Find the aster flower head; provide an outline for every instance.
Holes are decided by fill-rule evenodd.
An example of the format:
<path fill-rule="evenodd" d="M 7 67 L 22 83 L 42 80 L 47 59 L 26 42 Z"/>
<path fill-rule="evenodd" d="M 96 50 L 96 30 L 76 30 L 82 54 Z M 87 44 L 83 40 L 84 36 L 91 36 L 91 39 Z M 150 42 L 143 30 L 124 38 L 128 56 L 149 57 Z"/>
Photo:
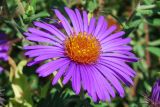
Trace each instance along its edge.
<path fill-rule="evenodd" d="M 3 60 L 3 61 L 7 61 L 8 59 L 8 53 L 9 47 L 8 42 L 6 38 L 6 35 L 5 34 L 1 34 L 0 32 L 0 61 Z M 0 72 L 2 72 L 3 68 L 1 66 L 0 68 Z"/>
<path fill-rule="evenodd" d="M 55 14 L 61 22 L 65 30 L 59 30 L 53 25 L 43 22 L 34 22 L 35 28 L 29 28 L 27 33 L 23 33 L 27 36 L 26 38 L 30 41 L 34 42 L 39 44 L 23 47 L 28 51 L 24 54 L 35 59 L 27 65 L 31 65 L 30 66 L 47 60 L 48 62 L 41 66 L 36 70 L 40 77 L 44 77 L 48 76 L 57 71 L 56 75 L 53 79 L 52 84 L 55 85 L 59 78 L 63 77 L 62 83 L 65 84 L 71 80 L 72 87 L 76 94 L 80 93 L 81 89 L 85 90 L 88 94 L 95 102 L 100 100 L 103 101 L 110 100 L 115 97 L 115 89 L 122 98 L 124 95 L 124 90 L 121 83 L 123 83 L 129 86 L 133 84 L 132 78 L 135 76 L 135 71 L 130 68 L 126 63 L 138 61 L 134 54 L 130 52 L 133 49 L 127 45 L 131 40 L 130 38 L 125 38 L 121 37 L 126 33 L 123 31 L 113 33 L 116 29 L 115 25 L 108 27 L 107 22 L 103 16 L 100 16 L 96 22 L 96 17 L 92 17 L 89 21 L 88 16 L 86 11 L 82 11 L 82 15 L 78 9 L 73 10 L 65 7 L 65 11 L 70 19 L 70 23 L 67 19 L 61 12 L 56 9 L 54 10 Z"/>
<path fill-rule="evenodd" d="M 151 94 L 148 99 L 148 102 L 151 107 L 160 107 L 160 80 L 157 80 L 153 86 L 152 89 Z"/>

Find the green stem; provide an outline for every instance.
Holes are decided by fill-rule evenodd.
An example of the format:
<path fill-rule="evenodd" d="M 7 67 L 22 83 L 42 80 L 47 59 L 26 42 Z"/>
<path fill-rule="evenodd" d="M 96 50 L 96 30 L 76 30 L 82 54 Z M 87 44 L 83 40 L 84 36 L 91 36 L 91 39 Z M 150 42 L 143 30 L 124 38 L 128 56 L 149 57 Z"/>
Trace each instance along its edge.
<path fill-rule="evenodd" d="M 128 18 L 127 23 L 128 25 L 129 23 L 133 18 L 136 14 L 138 6 L 140 5 L 141 0 L 137 0 L 135 3 L 134 7 L 133 8 L 131 16 Z"/>
<path fill-rule="evenodd" d="M 85 100 L 85 94 L 83 88 L 80 94 L 81 99 L 83 103 L 84 107 L 88 107 L 88 105 L 86 101 Z"/>

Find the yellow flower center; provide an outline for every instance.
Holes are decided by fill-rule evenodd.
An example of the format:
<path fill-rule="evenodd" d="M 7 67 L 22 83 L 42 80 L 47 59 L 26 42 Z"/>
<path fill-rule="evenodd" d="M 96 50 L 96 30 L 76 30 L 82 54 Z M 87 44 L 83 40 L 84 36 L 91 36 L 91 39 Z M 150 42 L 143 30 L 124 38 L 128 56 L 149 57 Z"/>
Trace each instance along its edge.
<path fill-rule="evenodd" d="M 95 63 L 99 57 L 101 51 L 101 47 L 99 42 L 94 36 L 90 35 L 89 35 L 86 33 L 80 33 L 77 35 L 73 35 L 69 37 L 65 40 L 65 51 L 67 56 L 72 60 L 79 63 L 88 64 Z"/>

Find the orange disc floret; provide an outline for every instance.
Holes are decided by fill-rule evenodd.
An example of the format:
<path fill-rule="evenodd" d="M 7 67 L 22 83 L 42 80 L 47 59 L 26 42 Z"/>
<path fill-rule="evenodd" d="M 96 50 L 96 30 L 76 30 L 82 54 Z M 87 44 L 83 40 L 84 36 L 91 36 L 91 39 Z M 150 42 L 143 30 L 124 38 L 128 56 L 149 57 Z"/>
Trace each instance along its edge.
<path fill-rule="evenodd" d="M 80 33 L 77 35 L 73 35 L 69 37 L 65 40 L 65 49 L 66 55 L 74 61 L 78 63 L 89 64 L 96 62 L 99 57 L 101 51 L 101 47 L 99 42 L 94 36 L 90 35 L 89 35 L 86 33 Z"/>

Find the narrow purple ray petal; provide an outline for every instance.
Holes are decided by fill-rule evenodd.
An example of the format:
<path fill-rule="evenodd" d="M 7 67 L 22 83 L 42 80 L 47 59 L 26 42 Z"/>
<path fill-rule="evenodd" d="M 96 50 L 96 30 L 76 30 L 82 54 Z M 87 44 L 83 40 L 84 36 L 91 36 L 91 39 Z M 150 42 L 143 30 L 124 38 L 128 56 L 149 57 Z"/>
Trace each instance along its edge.
<path fill-rule="evenodd" d="M 119 31 L 121 32 L 118 32 L 107 37 L 101 41 L 102 44 L 107 42 L 113 39 L 115 39 L 119 37 L 120 37 L 126 33 L 123 31 Z"/>
<path fill-rule="evenodd" d="M 111 42 L 113 43 L 110 42 L 109 44 L 105 43 L 101 44 L 103 46 L 103 50 L 104 49 L 112 47 L 116 47 L 121 45 L 125 45 L 129 43 L 130 43 L 131 39 L 129 38 L 125 38 L 125 39 L 120 40 L 122 41 Z"/>
<path fill-rule="evenodd" d="M 61 40 L 64 40 L 66 36 L 60 31 L 55 27 L 51 25 L 44 23 L 38 22 L 34 22 L 34 25 L 41 28 L 46 30 L 53 34 L 54 35 Z"/>
<path fill-rule="evenodd" d="M 114 26 L 109 27 L 104 33 L 100 35 L 98 39 L 100 40 L 98 41 L 102 41 L 104 39 L 114 31 L 116 30 L 117 26 L 113 25 Z"/>
<path fill-rule="evenodd" d="M 104 64 L 107 64 L 105 66 L 112 70 L 117 74 L 116 77 L 122 80 L 122 82 L 126 83 L 124 84 L 128 84 L 128 83 L 132 85 L 133 85 L 133 82 L 129 75 L 128 75 L 124 73 L 124 69 L 121 69 L 123 68 L 115 64 L 114 66 L 113 63 L 109 62 L 105 60 L 106 61 L 101 62 Z M 125 80 L 126 81 L 123 80 L 124 78 Z M 126 69 L 125 68 L 125 70 L 126 70 Z"/>
<path fill-rule="evenodd" d="M 114 39 L 106 42 L 102 44 L 102 43 L 101 41 L 102 47 L 103 47 L 107 46 L 111 44 L 119 42 L 123 40 L 122 38 L 116 38 L 118 39 Z"/>
<path fill-rule="evenodd" d="M 30 46 L 25 46 L 24 48 L 25 50 L 36 49 L 55 49 L 55 47 L 54 46 L 50 46 L 40 45 L 34 45 Z"/>
<path fill-rule="evenodd" d="M 84 66 L 85 70 L 88 76 L 88 78 L 90 80 L 90 88 L 91 90 L 90 91 L 88 90 L 88 93 L 90 94 L 91 97 L 92 97 L 92 99 L 94 100 L 94 102 L 97 102 L 98 99 L 96 94 L 95 84 L 97 84 L 94 82 L 94 79 L 92 75 L 89 75 L 90 74 L 90 72 L 93 72 L 91 71 L 88 66 Z M 90 92 L 91 91 L 91 92 Z"/>
<path fill-rule="evenodd" d="M 88 83 L 89 80 L 86 74 L 86 70 L 84 69 L 83 65 L 79 65 L 79 69 L 82 81 L 82 85 L 84 90 L 88 90 L 89 88 L 88 89 L 89 85 L 89 81 Z"/>
<path fill-rule="evenodd" d="M 136 56 L 132 53 L 127 51 L 119 51 L 115 50 L 117 51 L 112 51 L 113 53 L 124 54 L 122 55 L 133 56 L 133 57 Z"/>
<path fill-rule="evenodd" d="M 62 24 L 66 31 L 68 35 L 69 36 L 74 33 L 73 32 L 73 31 L 69 23 L 65 17 L 56 9 L 54 11 L 56 15 L 62 23 Z"/>
<path fill-rule="evenodd" d="M 92 77 L 89 75 L 90 74 L 90 70 L 89 69 L 87 69 L 87 66 L 83 65 L 80 68 L 81 69 L 81 77 L 84 77 L 84 84 L 82 83 L 84 85 L 84 88 L 86 88 L 87 91 L 90 96 L 95 97 L 92 99 L 97 100 L 96 93 L 95 93 L 95 89 L 94 89 L 94 82 L 92 81 L 93 80 Z M 83 78 L 82 78 L 83 79 Z M 83 81 L 83 80 L 82 81 Z"/>
<path fill-rule="evenodd" d="M 107 22 L 104 20 L 103 24 L 99 32 L 96 36 L 96 38 L 99 38 L 107 29 Z"/>
<path fill-rule="evenodd" d="M 28 62 L 27 66 L 31 66 L 39 63 L 41 63 L 36 61 L 31 61 L 29 62 Z"/>
<path fill-rule="evenodd" d="M 57 47 L 62 47 L 62 44 L 55 42 L 54 41 L 47 38 L 41 37 L 35 34 L 27 33 L 23 33 L 28 36 L 30 36 L 25 39 L 35 42 L 42 42 L 51 44 Z"/>
<path fill-rule="evenodd" d="M 114 87 L 122 98 L 124 95 L 124 90 L 117 78 L 116 78 L 114 74 L 115 74 L 115 73 L 104 65 L 102 64 L 98 64 L 98 69 L 100 69 L 100 70 L 106 78 L 109 82 L 110 80 L 110 82 Z M 103 66 L 102 67 L 102 65 L 103 65 Z M 106 73 L 105 74 L 105 72 L 106 72 Z"/>
<path fill-rule="evenodd" d="M 83 32 L 83 24 L 82 17 L 78 9 L 75 9 L 75 11 L 78 21 L 80 27 L 80 31 Z"/>
<path fill-rule="evenodd" d="M 112 64 L 112 66 L 118 69 L 127 75 L 132 76 L 132 77 L 135 76 L 134 73 L 130 72 L 130 70 L 125 67 L 127 66 L 123 65 L 123 63 L 121 61 L 122 64 L 113 62 L 114 61 L 110 61 L 106 59 L 103 60 L 105 61 L 103 62 Z"/>
<path fill-rule="evenodd" d="M 111 86 L 108 82 L 109 81 L 106 81 L 105 77 L 95 68 L 94 70 L 98 72 L 94 72 L 97 74 L 95 75 L 99 75 L 99 79 L 97 76 L 96 80 L 97 78 L 97 82 L 98 80 L 100 84 L 101 82 L 101 87 L 104 94 L 104 99 L 101 100 L 103 101 L 107 101 L 105 100 L 110 101 L 111 100 L 110 95 L 111 93 L 111 96 L 115 97 L 115 94 Z"/>
<path fill-rule="evenodd" d="M 121 61 L 116 59 L 111 58 L 101 57 L 101 59 L 109 61 L 117 65 L 118 67 L 118 65 L 121 66 L 121 67 L 127 69 L 125 70 L 124 71 L 124 72 L 132 77 L 134 77 L 136 75 L 135 71 L 131 69 L 128 65 Z"/>
<path fill-rule="evenodd" d="M 83 11 L 83 20 L 84 32 L 88 32 L 88 16 L 86 11 Z"/>
<path fill-rule="evenodd" d="M 66 84 L 70 79 L 71 78 L 74 71 L 76 67 L 76 64 L 73 62 L 71 62 L 69 68 L 67 70 L 63 80 L 63 84 Z"/>
<path fill-rule="evenodd" d="M 34 59 L 34 61 L 41 61 L 51 59 L 51 58 L 64 57 L 64 54 L 60 53 L 50 53 L 52 54 L 47 54 L 39 56 Z"/>
<path fill-rule="evenodd" d="M 36 34 L 38 36 L 42 37 L 47 38 L 56 42 L 61 43 L 62 43 L 62 41 L 52 36 L 50 35 L 52 34 L 47 33 L 37 29 L 33 28 L 28 28 L 28 31 L 32 33 L 32 34 Z"/>
<path fill-rule="evenodd" d="M 79 94 L 81 85 L 80 78 L 80 73 L 79 66 L 77 65 L 72 75 L 72 87 L 76 93 L 77 94 Z"/>
<path fill-rule="evenodd" d="M 31 50 L 25 53 L 25 55 L 29 55 L 36 54 L 45 53 L 43 54 L 48 53 L 63 53 L 65 52 L 61 49 L 56 47 L 53 48 L 55 49 L 41 49 Z"/>
<path fill-rule="evenodd" d="M 107 99 L 109 101 L 110 101 L 110 97 L 108 93 L 104 87 L 103 81 L 104 82 L 105 81 L 104 77 L 98 72 L 97 73 L 93 67 L 89 68 L 92 70 L 92 74 L 90 75 L 92 75 L 94 80 L 96 84 L 95 87 L 97 93 L 97 97 L 98 96 L 100 100 L 105 101 Z M 102 80 L 99 80 L 100 79 Z"/>
<path fill-rule="evenodd" d="M 104 75 L 104 76 L 107 80 L 106 79 L 104 84 L 106 85 L 103 85 L 107 87 L 106 88 L 110 94 L 113 98 L 115 97 L 115 93 L 111 85 L 109 84 L 115 82 L 111 79 L 109 78 L 111 77 L 107 77 L 111 75 L 110 72 L 108 75 L 108 72 L 102 68 L 101 69 L 101 65 L 98 64 L 94 67 L 97 69 L 98 69 L 101 74 Z M 110 81 L 110 83 L 107 82 Z M 114 85 L 116 84 L 111 84 Z M 122 86 L 121 88 L 123 89 Z M 103 80 L 103 82 L 104 82 L 104 81 Z M 119 88 L 119 87 L 118 86 L 118 88 Z"/>
<path fill-rule="evenodd" d="M 104 21 L 104 17 L 102 16 L 100 16 L 98 20 L 97 27 L 96 25 L 95 32 L 92 34 L 95 36 L 97 36 L 101 29 L 102 29 Z"/>
<path fill-rule="evenodd" d="M 65 58 L 62 58 L 55 60 L 47 63 L 38 68 L 36 72 L 39 73 L 39 76 L 45 77 L 49 75 L 55 71 L 60 68 L 64 65 L 68 64 L 70 61 L 69 59 Z"/>
<path fill-rule="evenodd" d="M 3 71 L 3 69 L 0 65 L 0 75 Z"/>
<path fill-rule="evenodd" d="M 102 50 L 104 53 L 106 52 L 119 51 L 131 51 L 132 49 L 132 47 L 128 46 L 118 46 L 116 47 L 107 47 L 104 49 L 103 47 Z"/>
<path fill-rule="evenodd" d="M 0 55 L 0 59 L 2 59 L 6 61 L 8 60 L 8 56 L 5 52 L 1 52 Z"/>
<path fill-rule="evenodd" d="M 78 34 L 80 32 L 79 23 L 78 25 L 78 20 L 75 13 L 74 12 L 74 11 L 66 7 L 65 6 L 65 10 L 71 20 L 72 24 L 74 28 L 75 33 Z"/>
<path fill-rule="evenodd" d="M 89 26 L 88 34 L 91 34 L 95 29 L 95 24 L 96 20 L 93 16 L 90 21 Z"/>
<path fill-rule="evenodd" d="M 67 64 L 62 67 L 60 69 L 55 76 L 52 82 L 52 85 L 55 85 L 64 73 L 65 73 L 68 66 Z"/>
<path fill-rule="evenodd" d="M 24 34 L 30 37 L 25 38 L 28 40 L 38 42 L 43 42 L 47 43 L 54 44 L 54 41 L 50 40 L 50 39 L 38 36 L 35 35 L 30 33 L 26 33 Z"/>
<path fill-rule="evenodd" d="M 104 53 L 100 56 L 106 57 L 110 57 L 114 59 L 114 58 L 123 60 L 127 62 L 137 62 L 138 60 L 138 58 L 132 56 L 128 56 L 116 53 Z"/>
<path fill-rule="evenodd" d="M 56 54 L 60 55 L 64 53 L 54 52 L 38 52 L 40 53 L 35 53 L 27 55 L 30 57 L 35 57 L 45 55 L 51 54 L 56 56 Z"/>
<path fill-rule="evenodd" d="M 95 74 L 93 69 L 91 68 L 93 67 L 88 67 L 91 71 L 93 73 L 90 74 L 92 78 L 92 81 L 94 81 L 94 85 L 95 89 L 96 92 L 98 97 L 101 99 L 103 99 L 103 94 L 100 87 L 102 87 L 98 85 L 100 84 L 97 82 L 95 75 L 97 74 Z"/>

